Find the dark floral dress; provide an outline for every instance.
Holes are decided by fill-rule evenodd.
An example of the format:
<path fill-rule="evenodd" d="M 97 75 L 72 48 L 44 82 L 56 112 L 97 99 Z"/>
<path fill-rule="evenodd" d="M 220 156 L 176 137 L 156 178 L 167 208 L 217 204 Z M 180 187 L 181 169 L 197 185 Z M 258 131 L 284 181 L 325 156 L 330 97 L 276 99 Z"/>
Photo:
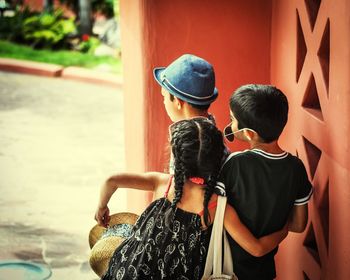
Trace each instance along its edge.
<path fill-rule="evenodd" d="M 188 212 L 178 208 L 172 209 L 170 201 L 165 197 L 153 202 L 143 213 L 137 221 L 133 229 L 132 235 L 121 244 L 116 250 L 110 262 L 108 270 L 102 279 L 105 280 L 111 279 L 115 280 L 128 279 L 176 279 L 187 280 L 201 279 L 204 269 L 206 258 L 208 245 L 210 240 L 211 226 L 206 230 L 201 230 L 201 219 L 200 215 Z"/>

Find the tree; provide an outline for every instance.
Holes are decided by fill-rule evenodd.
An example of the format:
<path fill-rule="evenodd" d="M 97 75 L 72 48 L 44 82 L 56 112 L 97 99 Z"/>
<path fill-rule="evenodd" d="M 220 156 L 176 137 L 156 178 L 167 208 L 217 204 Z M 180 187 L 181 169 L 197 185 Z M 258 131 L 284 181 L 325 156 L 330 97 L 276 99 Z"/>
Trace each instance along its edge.
<path fill-rule="evenodd" d="M 79 23 L 80 29 L 80 34 L 91 34 L 92 32 L 91 10 L 91 5 L 90 0 L 79 0 L 79 17 L 80 25 Z"/>
<path fill-rule="evenodd" d="M 53 0 L 43 0 L 44 8 L 45 11 L 49 13 L 51 13 L 53 10 L 53 4 L 54 6 Z"/>

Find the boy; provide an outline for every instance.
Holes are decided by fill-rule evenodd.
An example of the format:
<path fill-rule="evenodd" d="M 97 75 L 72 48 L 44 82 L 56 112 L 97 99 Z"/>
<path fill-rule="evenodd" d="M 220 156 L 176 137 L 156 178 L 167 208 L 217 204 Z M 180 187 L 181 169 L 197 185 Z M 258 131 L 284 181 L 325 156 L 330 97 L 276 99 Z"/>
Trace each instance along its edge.
<path fill-rule="evenodd" d="M 230 111 L 231 123 L 225 128 L 225 136 L 232 141 L 234 137 L 249 143 L 251 149 L 231 154 L 227 159 L 222 169 L 219 180 L 226 189 L 229 203 L 235 208 L 241 220 L 251 231 L 257 237 L 279 230 L 285 225 L 290 215 L 289 231 L 302 232 L 305 228 L 307 221 L 307 204 L 312 193 L 312 187 L 308 179 L 303 163 L 296 157 L 282 150 L 277 141 L 287 121 L 288 115 L 288 102 L 286 96 L 278 89 L 272 86 L 264 85 L 246 85 L 237 89 L 231 97 L 230 102 Z M 278 248 L 262 257 L 254 257 L 241 248 L 235 241 L 230 238 L 230 242 L 233 259 L 234 271 L 240 280 L 270 280 L 276 277 L 274 258 Z"/>
<path fill-rule="evenodd" d="M 189 54 L 185 54 L 178 58 L 166 67 L 159 67 L 154 69 L 154 78 L 162 87 L 161 92 L 164 99 L 164 105 L 167 113 L 171 120 L 174 122 L 184 119 L 189 119 L 195 117 L 202 116 L 213 120 L 213 118 L 208 112 L 211 103 L 215 101 L 218 95 L 218 91 L 215 85 L 215 74 L 212 65 L 202 58 Z"/>
<path fill-rule="evenodd" d="M 164 106 L 169 117 L 173 122 L 196 117 L 201 117 L 208 118 L 215 126 L 215 119 L 208 111 L 211 103 L 215 101 L 218 96 L 218 91 L 215 85 L 215 75 L 214 70 L 211 64 L 205 60 L 192 54 L 184 54 L 166 67 L 158 67 L 154 69 L 154 78 L 161 86 L 161 90 Z M 169 172 L 173 174 L 173 159 L 170 157 Z M 229 154 L 229 150 L 225 147 L 223 162 Z"/>

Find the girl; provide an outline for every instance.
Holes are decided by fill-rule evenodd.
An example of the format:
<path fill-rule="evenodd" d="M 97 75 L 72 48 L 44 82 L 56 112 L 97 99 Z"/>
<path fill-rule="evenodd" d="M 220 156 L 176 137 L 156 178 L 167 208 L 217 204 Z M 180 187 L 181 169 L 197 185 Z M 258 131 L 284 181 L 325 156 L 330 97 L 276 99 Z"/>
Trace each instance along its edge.
<path fill-rule="evenodd" d="M 194 118 L 189 120 L 182 120 L 170 126 L 170 141 L 174 163 L 174 176 L 168 174 L 153 172 L 142 174 L 120 174 L 109 178 L 102 187 L 97 211 L 95 217 L 99 224 L 107 227 L 109 219 L 109 210 L 107 205 L 113 193 L 119 188 L 129 188 L 153 191 L 155 195 L 155 199 L 142 214 L 134 226 L 132 235 L 117 248 L 110 262 L 108 270 L 102 279 L 201 279 L 204 269 L 207 251 L 210 239 L 211 227 L 215 214 L 217 195 L 224 195 L 224 191 L 216 183 L 222 162 L 223 154 L 225 149 L 221 132 L 206 118 Z M 286 228 L 257 240 L 241 222 L 236 212 L 231 206 L 227 205 L 224 220 L 224 225 L 228 233 L 247 251 L 256 256 L 261 256 L 275 248 L 287 235 Z"/>

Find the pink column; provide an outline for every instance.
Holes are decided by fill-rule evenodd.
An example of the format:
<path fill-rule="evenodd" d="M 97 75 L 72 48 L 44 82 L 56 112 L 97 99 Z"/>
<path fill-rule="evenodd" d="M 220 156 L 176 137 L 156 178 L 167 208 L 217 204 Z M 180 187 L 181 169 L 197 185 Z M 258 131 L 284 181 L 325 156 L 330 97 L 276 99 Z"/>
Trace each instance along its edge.
<path fill-rule="evenodd" d="M 350 34 L 349 30 L 350 14 L 349 0 L 331 0 L 313 1 L 295 0 L 291 1 L 275 0 L 273 3 L 271 53 L 271 81 L 283 90 L 288 96 L 290 103 L 289 121 L 282 138 L 282 145 L 300 157 L 306 166 L 315 191 L 309 206 L 309 221 L 306 231 L 302 234 L 290 234 L 281 247 L 277 259 L 277 267 L 278 279 L 334 279 L 341 280 L 350 279 L 350 193 L 349 182 L 350 162 L 349 158 L 350 102 L 349 68 L 350 56 Z"/>

